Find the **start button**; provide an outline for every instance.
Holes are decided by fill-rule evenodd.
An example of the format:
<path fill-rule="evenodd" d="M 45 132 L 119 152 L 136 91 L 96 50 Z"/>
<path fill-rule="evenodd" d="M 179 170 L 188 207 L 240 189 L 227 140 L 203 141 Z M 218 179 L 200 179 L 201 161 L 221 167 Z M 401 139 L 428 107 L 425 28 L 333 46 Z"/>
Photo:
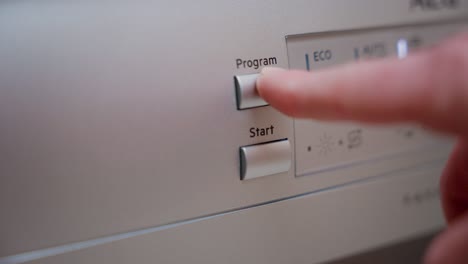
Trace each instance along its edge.
<path fill-rule="evenodd" d="M 288 139 L 284 139 L 277 141 L 247 146 L 245 146 L 240 148 L 240 158 L 241 180 L 247 180 L 270 175 L 289 171 L 291 164 L 291 146 Z"/>

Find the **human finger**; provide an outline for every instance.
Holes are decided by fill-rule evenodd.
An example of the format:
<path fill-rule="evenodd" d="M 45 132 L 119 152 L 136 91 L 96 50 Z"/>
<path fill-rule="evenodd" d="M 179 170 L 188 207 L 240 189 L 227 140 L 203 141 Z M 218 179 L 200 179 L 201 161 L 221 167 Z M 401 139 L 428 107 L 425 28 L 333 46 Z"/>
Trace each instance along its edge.
<path fill-rule="evenodd" d="M 462 139 L 457 145 L 450 158 L 447 164 L 441 179 L 441 190 L 443 207 L 448 223 L 450 224 L 458 219 L 462 215 L 466 214 L 468 211 L 468 143 L 466 139 Z"/>
<path fill-rule="evenodd" d="M 466 214 L 458 219 L 446 230 L 434 240 L 427 252 L 425 258 L 425 264 L 444 264 L 448 263 L 453 264 L 464 264 L 468 263 L 468 214 Z"/>
<path fill-rule="evenodd" d="M 387 122 L 415 121 L 438 130 L 460 134 L 468 134 L 468 34 L 464 34 L 432 48 L 422 50 L 404 59 L 391 58 L 382 60 L 359 62 L 313 72 L 298 71 L 296 70 L 288 71 L 275 68 L 264 68 L 257 80 L 257 88 L 260 95 L 274 107 L 288 115 L 300 118 L 309 118 L 331 120 L 354 120 L 378 123 Z"/>

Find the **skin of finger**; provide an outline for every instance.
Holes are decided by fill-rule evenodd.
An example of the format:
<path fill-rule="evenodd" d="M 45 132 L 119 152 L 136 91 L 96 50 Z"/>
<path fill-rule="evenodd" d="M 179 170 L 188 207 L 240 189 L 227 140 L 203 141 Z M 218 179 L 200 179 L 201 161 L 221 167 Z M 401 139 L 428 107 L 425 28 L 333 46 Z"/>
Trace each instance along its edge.
<path fill-rule="evenodd" d="M 302 71 L 265 72 L 260 75 L 257 84 L 258 91 L 263 98 L 273 106 L 287 115 L 300 118 L 311 118 L 325 120 L 357 120 L 367 122 L 388 123 L 406 121 L 413 121 L 422 123 L 426 126 L 439 130 L 456 134 L 468 133 L 468 73 L 468 33 L 450 40 L 436 47 L 418 52 L 404 60 L 390 59 L 350 64 L 311 73 Z"/>
<path fill-rule="evenodd" d="M 449 224 L 450 225 L 460 217 L 468 212 L 468 144 L 466 139 L 461 139 L 457 145 L 450 158 L 445 169 L 440 183 L 442 198 L 442 202 L 446 218 Z"/>
<path fill-rule="evenodd" d="M 386 111 L 397 108 L 400 112 L 408 113 L 408 109 L 403 109 L 394 105 L 398 104 L 405 107 L 410 104 L 402 102 L 415 98 L 418 94 L 414 89 L 410 90 L 399 88 L 403 85 L 409 85 L 413 87 L 419 87 L 423 86 L 412 82 L 416 81 L 408 73 L 412 69 L 419 68 L 426 63 L 423 56 L 418 56 L 404 62 L 403 67 L 397 59 L 349 64 L 312 73 L 301 71 L 284 71 L 268 77 L 260 76 L 257 87 L 261 96 L 273 106 L 289 115 L 302 118 L 329 119 L 348 119 L 371 120 L 377 118 L 387 119 L 393 117 L 385 114 Z M 396 74 L 404 74 L 408 76 L 396 78 Z M 377 111 L 382 113 L 379 118 Z M 408 79 L 405 84 L 402 79 Z M 420 97 L 416 102 L 421 102 Z M 402 70 L 404 66 L 407 70 Z M 387 89 L 384 87 L 393 87 Z"/>
<path fill-rule="evenodd" d="M 424 263 L 429 264 L 464 264 L 468 263 L 468 214 L 465 214 L 452 223 L 448 229 L 446 230 L 435 239 L 426 253 Z"/>
<path fill-rule="evenodd" d="M 440 184 L 442 196 L 442 204 L 448 224 L 447 229 L 434 240 L 426 253 L 425 260 L 425 264 L 463 264 L 468 263 L 468 144 L 465 137 L 460 139 L 451 156 L 442 176 Z"/>

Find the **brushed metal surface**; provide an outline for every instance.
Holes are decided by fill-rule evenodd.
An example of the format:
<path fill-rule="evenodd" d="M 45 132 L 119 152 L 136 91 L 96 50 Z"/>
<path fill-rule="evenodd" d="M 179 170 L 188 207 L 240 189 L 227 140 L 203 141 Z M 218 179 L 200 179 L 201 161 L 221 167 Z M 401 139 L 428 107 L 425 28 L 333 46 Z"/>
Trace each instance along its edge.
<path fill-rule="evenodd" d="M 239 176 L 239 147 L 287 138 L 291 141 L 292 153 L 296 152 L 294 122 L 269 106 L 243 111 L 237 111 L 233 76 L 251 74 L 261 70 L 236 66 L 236 59 L 276 58 L 278 67 L 288 68 L 288 58 L 285 37 L 289 35 L 432 22 L 466 16 L 468 1 L 461 1 L 459 9 L 409 10 L 407 0 L 302 1 L 224 1 L 204 0 L 198 1 L 96 0 L 92 1 L 20 0 L 0 3 L 0 199 L 0 257 L 164 225 L 333 187 L 392 171 L 427 164 L 447 157 L 450 146 L 356 164 L 345 168 L 333 168 L 307 177 L 296 177 L 294 168 L 285 173 L 255 181 L 240 181 Z M 413 208 L 415 214 L 407 215 L 396 208 L 392 217 L 378 219 L 382 226 L 398 222 L 405 228 L 394 234 L 400 238 L 412 234 L 409 230 L 443 225 L 435 201 L 429 209 L 432 219 L 418 216 L 424 209 Z M 162 247 L 141 257 L 151 259 L 171 257 L 164 245 L 182 246 L 185 237 L 194 242 L 196 231 L 170 238 L 159 232 L 155 244 Z M 377 215 L 386 213 L 389 198 L 368 196 L 364 203 Z M 362 241 L 361 248 L 372 247 L 394 237 L 389 233 L 375 233 L 371 240 Z M 275 134 L 251 138 L 248 133 L 252 127 L 267 127 L 275 125 Z M 292 225 L 282 233 L 292 241 L 295 235 L 304 231 L 305 225 Z M 266 215 L 239 223 L 233 231 L 247 237 L 241 226 L 249 226 L 252 222 L 269 219 Z M 347 209 L 356 212 L 362 205 L 341 199 Z M 328 234 L 342 222 L 329 222 L 321 227 Z M 417 185 L 437 185 L 436 181 L 419 176 Z M 320 194 L 310 199 L 312 203 L 328 203 Z M 310 245 L 304 236 L 295 241 L 297 247 Z M 278 240 L 273 248 L 285 248 L 287 240 Z M 404 185 L 395 185 L 389 192 L 398 193 Z M 323 252 L 328 256 L 344 253 L 331 250 Z M 367 221 L 364 216 L 356 217 L 354 222 Z M 289 247 L 284 256 L 295 254 Z M 126 244 L 122 253 L 134 247 Z M 227 236 L 220 243 L 230 243 Z M 278 227 L 281 222 L 270 222 Z"/>
<path fill-rule="evenodd" d="M 249 180 L 261 177 L 287 172 L 291 168 L 292 158 L 291 146 L 288 139 L 284 139 L 284 140 L 242 147 L 240 148 L 241 178 L 243 180 Z"/>

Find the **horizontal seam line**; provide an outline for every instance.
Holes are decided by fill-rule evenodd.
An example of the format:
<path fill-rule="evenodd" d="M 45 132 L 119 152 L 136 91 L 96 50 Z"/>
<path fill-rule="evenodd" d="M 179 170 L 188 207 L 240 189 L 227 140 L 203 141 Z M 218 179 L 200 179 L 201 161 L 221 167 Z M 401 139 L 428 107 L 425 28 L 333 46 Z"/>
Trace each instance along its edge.
<path fill-rule="evenodd" d="M 331 186 L 312 191 L 263 202 L 210 214 L 178 221 L 138 230 L 125 232 L 82 241 L 69 243 L 57 246 L 26 252 L 0 258 L 0 264 L 18 264 L 63 254 L 81 250 L 88 248 L 139 236 L 153 233 L 173 228 L 203 221 L 255 208 L 285 201 L 294 200 L 321 193 L 366 182 L 374 181 L 388 176 L 394 174 L 413 170 L 417 171 L 433 167 L 441 166 L 440 162 L 444 160 L 440 158 L 415 165 L 390 171 L 344 183 Z"/>

